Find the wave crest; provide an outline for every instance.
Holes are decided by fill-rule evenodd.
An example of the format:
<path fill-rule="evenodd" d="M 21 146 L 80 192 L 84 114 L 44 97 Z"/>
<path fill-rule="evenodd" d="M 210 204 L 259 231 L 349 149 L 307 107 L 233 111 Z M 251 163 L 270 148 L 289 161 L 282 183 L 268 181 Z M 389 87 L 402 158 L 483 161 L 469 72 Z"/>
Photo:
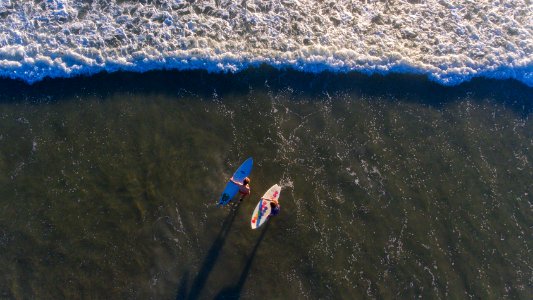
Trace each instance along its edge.
<path fill-rule="evenodd" d="M 238 71 L 247 67 L 265 63 L 277 67 L 289 67 L 304 71 L 317 72 L 325 70 L 344 72 L 382 73 L 397 72 L 423 74 L 442 84 L 453 85 L 480 76 L 495 78 L 513 78 L 533 87 L 533 30 L 531 26 L 530 9 L 526 1 L 425 1 L 397 1 L 393 3 L 374 1 L 244 1 L 238 4 L 233 1 L 222 0 L 193 3 L 177 0 L 139 1 L 91 1 L 49 0 L 36 5 L 31 1 L 0 1 L 0 75 L 24 80 L 31 83 L 47 77 L 66 77 L 75 75 L 118 70 L 145 71 L 155 69 L 205 69 L 209 71 Z"/>

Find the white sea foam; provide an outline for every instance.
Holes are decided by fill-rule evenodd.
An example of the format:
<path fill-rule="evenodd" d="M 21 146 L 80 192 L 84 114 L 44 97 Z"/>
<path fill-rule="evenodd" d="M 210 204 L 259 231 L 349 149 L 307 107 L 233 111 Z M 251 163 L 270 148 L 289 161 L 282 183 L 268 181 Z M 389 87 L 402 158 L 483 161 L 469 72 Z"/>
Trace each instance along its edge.
<path fill-rule="evenodd" d="M 450 85 L 457 84 L 474 77 L 513 78 L 533 87 L 533 9 L 529 0 L 469 0 L 345 1 L 266 0 L 234 1 L 225 0 L 207 1 L 158 0 L 125 1 L 105 0 L 60 0 L 30 1 L 0 0 L 0 76 L 35 82 L 47 77 L 66 77 L 81 74 L 119 70 L 144 71 L 155 69 L 205 69 L 211 71 L 235 71 L 263 63 L 282 68 L 289 67 L 299 70 L 314 72 L 326 70 L 344 72 L 382 73 L 395 72 L 423 74 L 440 83 Z"/>

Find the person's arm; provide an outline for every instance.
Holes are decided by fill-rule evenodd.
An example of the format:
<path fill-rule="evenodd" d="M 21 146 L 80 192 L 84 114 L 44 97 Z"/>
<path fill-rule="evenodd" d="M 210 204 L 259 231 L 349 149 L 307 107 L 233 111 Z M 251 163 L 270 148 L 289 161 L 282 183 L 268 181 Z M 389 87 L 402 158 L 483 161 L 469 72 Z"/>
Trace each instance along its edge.
<path fill-rule="evenodd" d="M 232 176 L 230 179 L 230 181 L 237 185 L 242 186 L 243 184 L 234 180 Z"/>

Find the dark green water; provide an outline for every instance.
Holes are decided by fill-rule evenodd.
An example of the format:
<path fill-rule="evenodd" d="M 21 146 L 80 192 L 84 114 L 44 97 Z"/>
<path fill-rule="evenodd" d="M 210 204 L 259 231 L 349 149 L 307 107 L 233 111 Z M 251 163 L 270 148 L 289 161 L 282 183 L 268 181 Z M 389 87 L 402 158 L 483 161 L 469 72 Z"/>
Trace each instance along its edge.
<path fill-rule="evenodd" d="M 533 125 L 532 118 L 533 90 L 511 81 L 480 80 L 454 88 L 446 88 L 407 76 L 372 77 L 324 74 L 318 76 L 259 69 L 235 75 L 210 75 L 200 72 L 123 73 L 85 78 L 47 81 L 30 87 L 14 81 L 0 81 L 0 298 L 35 299 L 236 299 L 290 299 L 435 298 L 528 299 L 533 293 Z M 230 175 L 250 155 L 256 161 L 251 177 L 252 195 L 239 206 L 216 208 L 216 201 Z M 281 183 L 281 213 L 258 231 L 250 230 L 250 217 L 259 198 L 273 183 Z"/>

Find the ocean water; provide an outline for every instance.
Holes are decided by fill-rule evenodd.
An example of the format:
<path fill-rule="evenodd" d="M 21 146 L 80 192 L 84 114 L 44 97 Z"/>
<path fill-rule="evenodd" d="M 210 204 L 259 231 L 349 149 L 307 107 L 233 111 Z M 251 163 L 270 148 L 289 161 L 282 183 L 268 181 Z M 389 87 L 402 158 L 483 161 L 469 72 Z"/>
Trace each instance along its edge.
<path fill-rule="evenodd" d="M 279 68 L 288 68 L 312 72 L 328 71 L 341 72 L 357 71 L 368 74 L 402 73 L 421 74 L 442 84 L 453 85 L 478 77 L 506 79 L 512 78 L 533 86 L 533 10 L 530 0 L 477 0 L 379 1 L 375 0 L 347 1 L 264 0 L 244 1 L 213 0 L 207 1 L 163 0 L 48 0 L 44 1 L 16 0 L 1 0 L 0 5 L 0 76 L 21 79 L 31 83 L 47 77 L 64 77 L 108 71 L 126 70 L 140 72 L 157 69 L 201 70 L 233 72 L 264 64 Z"/>
<path fill-rule="evenodd" d="M 4 299 L 266 299 L 497 298 L 529 299 L 533 293 L 533 123 L 533 14 L 531 0 L 489 1 L 307 1 L 57 0 L 35 1 L 0 0 L 0 271 L 0 298 Z M 216 208 L 217 198 L 234 170 L 248 157 L 254 157 L 251 197 L 242 203 Z M 274 183 L 281 184 L 281 213 L 257 231 L 249 229 L 251 214 L 260 196 Z"/>
<path fill-rule="evenodd" d="M 529 299 L 533 291 L 532 267 L 533 229 L 533 89 L 515 81 L 477 79 L 456 87 L 444 87 L 418 76 L 390 75 L 386 77 L 327 73 L 313 74 L 262 67 L 235 74 L 209 74 L 204 71 L 99 74 L 91 77 L 47 80 L 31 85 L 7 79 L 0 82 L 0 299 L 112 298 L 117 299 L 293 299 L 430 298 L 436 299 L 499 298 Z M 239 205 L 216 207 L 217 198 L 234 170 L 248 157 L 254 157 L 251 196 Z M 281 184 L 281 213 L 255 232 L 249 228 L 251 214 L 260 196 L 274 183 Z"/>

